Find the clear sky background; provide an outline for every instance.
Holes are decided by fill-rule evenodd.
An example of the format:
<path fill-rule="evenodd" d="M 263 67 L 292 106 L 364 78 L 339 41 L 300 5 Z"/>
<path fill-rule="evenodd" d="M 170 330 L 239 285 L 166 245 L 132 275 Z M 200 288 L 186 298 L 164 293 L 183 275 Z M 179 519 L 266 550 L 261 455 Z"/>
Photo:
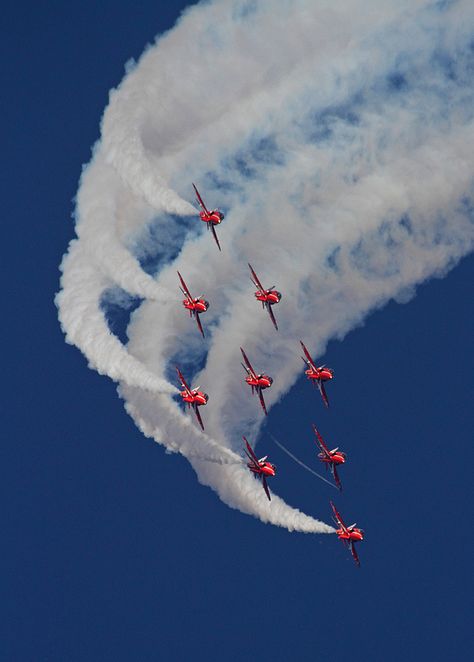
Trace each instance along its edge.
<path fill-rule="evenodd" d="M 53 300 L 59 281 L 58 265 L 73 233 L 72 208 L 82 164 L 88 161 L 110 89 L 121 81 L 126 60 L 138 56 L 156 34 L 172 26 L 184 3 L 85 2 L 78 5 L 52 2 L 12 4 L 2 14 L 1 66 L 7 92 L 3 104 L 3 199 L 4 371 L 2 466 L 3 507 L 2 584 L 0 658 L 8 661 L 259 660 L 471 660 L 472 562 L 472 340 L 474 257 L 465 258 L 446 278 L 425 283 L 407 305 L 389 304 L 341 341 L 330 342 L 324 361 L 335 369 L 336 379 L 330 387 L 331 412 L 324 412 L 318 394 L 301 378 L 286 399 L 272 409 L 259 446 L 279 466 L 274 488 L 294 506 L 330 522 L 328 499 L 333 497 L 349 524 L 354 520 L 365 530 L 366 540 L 358 546 L 362 567 L 358 570 L 336 536 L 293 535 L 227 508 L 210 490 L 199 485 L 188 462 L 144 438 L 124 411 L 113 383 L 88 369 L 80 351 L 65 344 Z M 345 490 L 342 496 L 292 463 L 264 434 L 271 431 L 318 471 L 310 426 L 313 419 L 330 446 L 340 445 L 350 457 L 341 472 Z"/>

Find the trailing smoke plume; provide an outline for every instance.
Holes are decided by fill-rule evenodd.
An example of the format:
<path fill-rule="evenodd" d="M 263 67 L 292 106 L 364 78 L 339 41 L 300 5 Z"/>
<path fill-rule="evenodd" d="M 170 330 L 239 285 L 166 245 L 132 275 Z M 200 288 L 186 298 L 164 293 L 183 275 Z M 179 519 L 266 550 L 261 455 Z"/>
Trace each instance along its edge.
<path fill-rule="evenodd" d="M 288 391 L 301 372 L 298 340 L 302 336 L 316 358 L 331 337 L 341 337 L 389 299 L 408 300 L 418 283 L 448 270 L 474 246 L 474 204 L 474 6 L 470 0 L 447 1 L 407 0 L 291 0 L 275 3 L 246 0 L 220 0 L 190 8 L 175 27 L 148 49 L 112 94 L 102 120 L 102 138 L 81 178 L 76 211 L 76 235 L 62 264 L 61 291 L 57 298 L 60 320 L 69 342 L 79 346 L 93 368 L 117 381 L 128 411 L 144 434 L 189 458 L 201 482 L 212 487 L 227 505 L 292 530 L 329 533 L 334 529 L 294 509 L 275 496 L 270 504 L 240 460 L 241 436 L 256 437 L 262 415 L 237 373 L 242 345 L 257 367 L 276 377 L 265 399 L 269 408 Z M 195 380 L 211 393 L 204 413 L 205 435 L 174 401 L 174 362 L 187 365 Z M 126 347 L 109 330 L 101 306 L 103 292 L 114 285 L 143 300 L 130 322 Z M 179 305 L 176 270 L 212 302 L 205 319 L 207 334 L 204 343 Z M 285 294 L 277 312 L 280 331 L 275 333 L 255 303 L 246 263 L 254 265 L 264 285 L 276 283 Z M 197 182 L 210 207 L 220 204 L 227 216 L 219 231 L 223 252 L 219 253 L 191 207 L 191 181 Z"/>

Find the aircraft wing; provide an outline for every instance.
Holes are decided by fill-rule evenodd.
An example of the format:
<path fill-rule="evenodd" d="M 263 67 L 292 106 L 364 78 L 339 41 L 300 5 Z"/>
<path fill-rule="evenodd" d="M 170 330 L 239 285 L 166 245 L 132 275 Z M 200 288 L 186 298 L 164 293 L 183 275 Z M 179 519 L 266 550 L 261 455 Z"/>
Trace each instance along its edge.
<path fill-rule="evenodd" d="M 339 477 L 335 464 L 331 464 L 331 471 L 333 475 L 334 480 L 339 490 L 342 491 L 342 484 Z"/>
<path fill-rule="evenodd" d="M 191 397 L 192 395 L 192 393 L 183 376 L 181 372 L 177 366 L 176 367 L 177 373 L 182 386 Z"/>
<path fill-rule="evenodd" d="M 257 388 L 260 402 L 265 415 L 267 415 L 267 411 L 264 399 L 262 390 L 261 388 Z"/>
<path fill-rule="evenodd" d="M 313 370 L 317 370 L 317 368 L 312 358 L 304 344 L 300 339 L 300 343 L 301 345 L 303 350 L 306 357 L 309 362 L 310 365 Z"/>
<path fill-rule="evenodd" d="M 317 439 L 317 443 L 321 450 L 328 459 L 331 459 L 331 455 L 322 437 L 314 424 L 312 424 L 313 429 L 315 433 Z"/>
<path fill-rule="evenodd" d="M 262 484 L 266 494 L 269 501 L 271 501 L 270 491 L 269 490 L 266 478 L 264 474 L 262 474 Z"/>
<path fill-rule="evenodd" d="M 269 315 L 276 330 L 278 331 L 278 326 L 271 307 L 267 302 L 267 306 L 266 306 L 269 313 Z"/>
<path fill-rule="evenodd" d="M 195 412 L 197 419 L 203 431 L 204 431 L 204 427 L 202 419 L 200 413 L 196 404 L 193 404 L 193 408 Z"/>
<path fill-rule="evenodd" d="M 317 383 L 318 387 L 321 394 L 321 396 L 326 407 L 329 408 L 329 402 L 324 385 L 323 381 L 319 379 L 318 378 Z"/>
<path fill-rule="evenodd" d="M 191 294 L 184 281 L 179 271 L 177 272 L 181 283 L 181 288 L 183 292 L 188 298 L 192 303 L 193 300 Z"/>
<path fill-rule="evenodd" d="M 360 562 L 357 551 L 356 550 L 353 541 L 350 541 L 350 550 L 353 558 L 357 566 L 360 567 Z"/>
<path fill-rule="evenodd" d="M 199 312 L 195 311 L 195 316 L 198 327 L 203 337 L 205 337 L 205 336 L 201 322 L 199 315 Z"/>
<path fill-rule="evenodd" d="M 256 468 L 260 469 L 260 465 L 258 459 L 255 454 L 255 453 L 246 438 L 243 436 L 247 449 L 248 450 L 244 449 L 245 452 L 250 461 L 254 464 Z"/>
<path fill-rule="evenodd" d="M 330 501 L 330 504 L 334 513 L 334 515 L 338 523 L 344 531 L 345 533 L 349 533 L 349 532 L 340 515 L 334 505 L 332 501 Z"/>
<path fill-rule="evenodd" d="M 195 191 L 198 202 L 202 209 L 208 214 L 210 213 L 206 207 L 201 197 L 197 188 L 194 183 L 192 184 Z"/>
<path fill-rule="evenodd" d="M 240 349 L 246 365 L 253 379 L 257 379 L 257 376 L 250 363 L 243 349 L 241 347 Z"/>
<path fill-rule="evenodd" d="M 251 279 L 256 287 L 261 291 L 263 292 L 265 291 L 263 287 L 253 269 L 249 262 L 248 264 L 252 275 Z"/>
<path fill-rule="evenodd" d="M 217 235 L 214 224 L 211 223 L 210 226 L 213 236 L 220 251 L 221 251 L 221 248 L 219 240 L 217 236 Z"/>

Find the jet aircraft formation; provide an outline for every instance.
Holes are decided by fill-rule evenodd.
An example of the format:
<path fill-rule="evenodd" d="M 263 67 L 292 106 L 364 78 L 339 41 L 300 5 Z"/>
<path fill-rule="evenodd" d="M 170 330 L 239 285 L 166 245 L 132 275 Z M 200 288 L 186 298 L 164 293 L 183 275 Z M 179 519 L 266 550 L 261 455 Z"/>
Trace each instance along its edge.
<path fill-rule="evenodd" d="M 325 407 L 329 409 L 329 401 L 324 384 L 334 378 L 334 371 L 324 365 L 317 366 L 304 343 L 299 341 L 304 355 L 302 359 L 307 367 L 305 371 L 306 376 L 319 390 Z M 313 425 L 316 441 L 319 451 L 318 458 L 331 473 L 337 488 L 342 491 L 342 485 L 338 472 L 338 467 L 346 463 L 346 454 L 337 448 L 329 450 L 317 428 Z M 267 461 L 267 455 L 259 459 L 244 435 L 244 452 L 248 459 L 247 466 L 256 478 L 260 478 L 267 498 L 271 502 L 271 497 L 267 479 L 276 475 L 276 466 Z M 275 330 L 278 331 L 278 325 L 272 307 L 280 302 L 283 295 L 272 286 L 265 290 L 253 268 L 249 262 L 250 278 L 257 290 L 254 295 L 268 313 Z M 242 346 L 240 350 L 243 358 L 242 366 L 246 372 L 245 381 L 258 396 L 263 411 L 266 416 L 267 412 L 262 390 L 272 387 L 272 377 L 254 370 Z M 360 565 L 359 558 L 355 548 L 355 543 L 363 540 L 365 533 L 354 524 L 346 526 L 332 501 L 330 502 L 337 528 L 336 534 L 349 548 L 356 564 Z M 175 367 L 181 385 L 180 398 L 194 411 L 200 427 L 204 432 L 204 425 L 198 408 L 208 403 L 209 396 L 197 387 L 190 388 L 179 368 Z M 209 303 L 202 295 L 194 299 L 181 274 L 177 271 L 180 284 L 180 289 L 185 297 L 182 302 L 183 306 L 196 320 L 199 331 L 204 339 L 205 335 L 200 318 L 209 308 Z M 220 252 L 221 248 L 215 227 L 223 221 L 225 215 L 218 209 L 208 210 L 195 184 L 193 186 L 200 209 L 199 216 L 211 231 Z"/>

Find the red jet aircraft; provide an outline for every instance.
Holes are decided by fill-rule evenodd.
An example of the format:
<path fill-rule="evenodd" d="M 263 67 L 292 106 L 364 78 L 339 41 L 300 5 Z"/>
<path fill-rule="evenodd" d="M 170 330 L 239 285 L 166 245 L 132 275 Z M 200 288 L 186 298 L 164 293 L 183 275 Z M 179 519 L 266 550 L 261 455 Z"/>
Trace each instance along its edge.
<path fill-rule="evenodd" d="M 247 373 L 245 380 L 251 387 L 252 393 L 257 392 L 260 400 L 260 402 L 266 416 L 267 412 L 262 392 L 262 390 L 270 387 L 273 383 L 273 379 L 267 375 L 263 374 L 257 374 L 252 367 L 243 349 L 240 348 L 246 365 L 242 364 L 243 367 Z"/>
<path fill-rule="evenodd" d="M 248 264 L 252 275 L 251 279 L 255 286 L 259 289 L 254 295 L 258 301 L 262 302 L 262 307 L 267 309 L 272 322 L 276 330 L 279 330 L 271 307 L 272 306 L 281 300 L 281 293 L 275 290 L 273 286 L 267 289 L 264 289 L 249 262 Z"/>
<path fill-rule="evenodd" d="M 307 364 L 309 369 L 305 371 L 305 373 L 309 379 L 316 383 L 320 391 L 323 400 L 326 407 L 329 407 L 329 403 L 325 389 L 324 382 L 333 378 L 333 370 L 323 365 L 319 367 L 316 366 L 307 349 L 301 340 L 300 342 L 305 355 L 302 359 Z"/>
<path fill-rule="evenodd" d="M 186 298 L 183 301 L 183 305 L 189 312 L 191 317 L 195 316 L 198 327 L 203 337 L 205 336 L 199 316 L 200 313 L 206 312 L 209 306 L 209 302 L 205 300 L 202 296 L 198 298 L 193 298 L 181 275 L 178 270 L 178 274 L 181 284 L 180 288 Z"/>
<path fill-rule="evenodd" d="M 274 476 L 276 475 L 276 466 L 266 461 L 268 456 L 258 459 L 249 443 L 245 437 L 243 436 L 247 449 L 243 448 L 250 461 L 247 464 L 247 466 L 256 478 L 260 477 L 262 481 L 262 485 L 269 500 L 271 500 L 269 489 L 267 483 L 267 477 Z"/>
<path fill-rule="evenodd" d="M 198 203 L 202 209 L 199 213 L 200 218 L 203 222 L 207 223 L 207 228 L 211 230 L 213 234 L 215 240 L 218 246 L 219 250 L 221 250 L 220 244 L 216 233 L 215 226 L 221 223 L 224 218 L 224 214 L 217 209 L 210 211 L 207 209 L 199 193 L 197 188 L 193 182 L 193 187 L 195 191 L 197 198 Z"/>
<path fill-rule="evenodd" d="M 349 546 L 351 553 L 357 566 L 360 566 L 359 558 L 353 543 L 364 540 L 364 533 L 362 529 L 357 528 L 355 523 L 347 527 L 345 525 L 340 515 L 336 509 L 332 501 L 330 501 L 331 506 L 334 513 L 336 525 L 340 527 L 335 531 L 339 539 Z"/>
<path fill-rule="evenodd" d="M 180 392 L 181 398 L 194 410 L 199 423 L 204 432 L 204 427 L 201 416 L 197 408 L 207 404 L 209 397 L 206 393 L 199 391 L 199 387 L 192 389 L 190 389 L 178 367 L 176 368 L 181 385 L 184 390 Z"/>
<path fill-rule="evenodd" d="M 342 491 L 342 485 L 337 470 L 337 465 L 345 463 L 346 459 L 346 454 L 340 451 L 337 447 L 330 451 L 325 444 L 323 439 L 320 434 L 315 425 L 313 423 L 313 428 L 317 439 L 317 443 L 321 451 L 318 455 L 321 462 L 325 463 L 326 469 L 329 467 L 330 469 L 338 489 Z"/>

